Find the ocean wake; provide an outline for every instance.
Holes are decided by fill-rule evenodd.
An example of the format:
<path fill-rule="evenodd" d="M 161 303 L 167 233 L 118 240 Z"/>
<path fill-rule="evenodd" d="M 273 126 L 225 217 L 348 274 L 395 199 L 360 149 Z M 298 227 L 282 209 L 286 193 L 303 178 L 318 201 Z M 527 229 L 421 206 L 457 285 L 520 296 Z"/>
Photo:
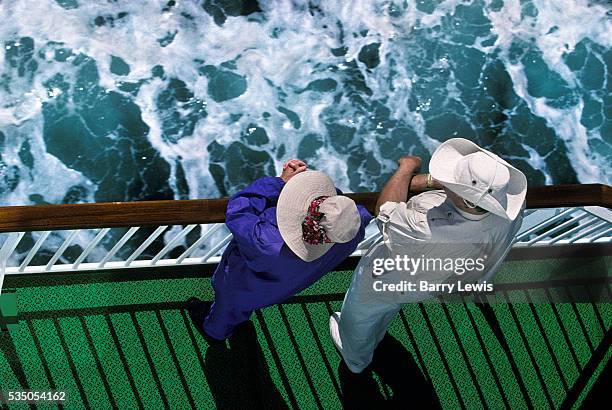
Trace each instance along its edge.
<path fill-rule="evenodd" d="M 285 159 L 298 157 L 333 176 L 339 187 L 347 191 L 379 190 L 401 155 L 410 153 L 428 158 L 439 142 L 454 136 L 466 137 L 499 153 L 526 173 L 531 184 L 610 182 L 612 155 L 612 7 L 608 1 L 542 0 L 297 1 L 125 1 L 41 0 L 0 3 L 0 196 L 4 205 L 214 197 L 230 195 L 259 176 L 278 174 Z"/>

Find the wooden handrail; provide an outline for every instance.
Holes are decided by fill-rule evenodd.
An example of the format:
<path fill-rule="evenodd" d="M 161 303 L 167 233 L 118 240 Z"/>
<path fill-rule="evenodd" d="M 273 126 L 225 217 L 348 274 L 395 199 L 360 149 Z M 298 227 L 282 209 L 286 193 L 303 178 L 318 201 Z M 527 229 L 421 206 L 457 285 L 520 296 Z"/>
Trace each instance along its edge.
<path fill-rule="evenodd" d="M 225 214 L 228 198 L 216 199 L 174 200 L 48 205 L 0 207 L 0 232 L 13 232 L 114 227 L 149 226 L 221 223 L 225 221 Z M 530 188 L 527 195 L 527 208 L 542 208 L 588 206 L 600 206 L 612 208 L 612 187 L 601 184 L 584 184 L 580 185 L 567 185 L 547 186 Z M 346 194 L 372 212 L 379 192 L 371 193 L 354 193 Z"/>

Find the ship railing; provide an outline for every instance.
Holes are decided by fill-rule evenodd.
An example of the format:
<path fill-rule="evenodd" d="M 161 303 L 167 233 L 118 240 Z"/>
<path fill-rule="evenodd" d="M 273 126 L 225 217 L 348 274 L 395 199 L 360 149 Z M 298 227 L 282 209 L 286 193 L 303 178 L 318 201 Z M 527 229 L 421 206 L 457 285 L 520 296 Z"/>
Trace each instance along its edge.
<path fill-rule="evenodd" d="M 227 198 L 183 200 L 72 204 L 0 207 L 0 292 L 5 275 L 11 275 L 98 271 L 216 264 L 232 236 L 224 224 Z M 562 246 L 570 244 L 600 243 L 609 244 L 612 240 L 612 187 L 600 184 L 549 186 L 530 188 L 527 195 L 527 207 L 522 227 L 516 236 L 514 247 Z M 370 245 L 381 239 L 377 228 L 373 222 L 366 230 L 366 236 L 352 256 L 361 256 Z M 373 211 L 379 193 L 354 193 L 349 195 L 358 203 Z"/>

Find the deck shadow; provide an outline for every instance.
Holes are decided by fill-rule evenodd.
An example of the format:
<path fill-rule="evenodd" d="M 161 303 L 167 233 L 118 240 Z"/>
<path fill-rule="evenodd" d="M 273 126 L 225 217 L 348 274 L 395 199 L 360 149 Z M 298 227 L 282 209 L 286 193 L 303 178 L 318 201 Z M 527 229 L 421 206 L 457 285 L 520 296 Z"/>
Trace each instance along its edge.
<path fill-rule="evenodd" d="M 266 360 L 259 343 L 253 323 L 249 321 L 240 325 L 226 343 L 210 345 L 207 349 L 204 362 L 204 370 L 207 382 L 216 404 L 216 408 L 288 409 L 286 403 L 272 380 Z"/>
<path fill-rule="evenodd" d="M 372 405 L 378 408 L 407 408 L 413 406 L 427 408 L 441 408 L 441 405 L 432 385 L 426 379 L 411 355 L 401 342 L 387 333 L 376 349 L 370 366 L 360 374 L 351 373 L 342 360 L 339 366 L 338 370 L 342 392 L 342 406 L 347 409 L 362 408 Z M 375 373 L 386 387 L 388 397 L 384 397 L 374 377 Z"/>
<path fill-rule="evenodd" d="M 39 320 L 51 320 L 50 328 L 59 339 L 66 377 L 74 379 L 73 398 L 84 403 L 90 394 L 80 369 L 87 358 L 78 352 L 89 350 L 94 357 L 87 364 L 105 382 L 106 395 L 119 406 L 133 393 L 139 408 L 165 403 L 148 401 L 144 389 L 153 389 L 168 394 L 167 404 L 175 389 L 184 390 L 190 403 L 205 399 L 219 408 L 323 408 L 343 404 L 345 408 L 405 408 L 416 403 L 440 408 L 440 401 L 447 406 L 456 399 L 460 405 L 472 404 L 464 394 L 466 388 L 476 389 L 483 406 L 496 402 L 496 387 L 506 406 L 514 400 L 523 401 L 528 408 L 536 403 L 529 383 L 541 386 L 555 406 L 570 407 L 579 401 L 595 375 L 599 379 L 598 370 L 611 344 L 612 331 L 606 318 L 609 308 L 593 305 L 594 312 L 587 314 L 573 292 L 567 292 L 572 303 L 562 310 L 552 303 L 547 317 L 536 309 L 537 305 L 521 310 L 511 304 L 501 311 L 488 304 L 476 303 L 475 309 L 468 309 L 469 300 L 462 309 L 454 310 L 451 304 L 433 310 L 421 305 L 400 311 L 400 325 L 394 334 L 400 341 L 387 334 L 376 351 L 372 365 L 373 373 L 354 381 L 346 368 L 335 369 L 339 361 L 325 325 L 327 318 L 340 304 L 344 293 L 301 294 L 276 307 L 256 311 L 253 321 L 238 329 L 224 347 L 208 346 L 197 333 L 185 314 L 182 301 L 159 302 L 160 296 L 151 303 L 79 307 L 70 304 L 62 309 L 27 311 L 19 314 L 21 332 L 0 332 L 0 366 L 14 375 L 14 384 L 22 388 L 47 385 L 54 389 L 63 387 L 66 379 L 53 368 L 56 357 L 48 356 L 36 333 L 43 338 L 46 333 L 38 331 Z M 483 382 L 488 373 L 480 374 L 469 360 L 475 357 L 466 347 L 470 340 L 477 341 L 494 381 Z M 509 291 L 525 293 L 533 288 L 551 299 L 539 282 L 520 284 Z M 38 376 L 27 366 L 27 351 L 39 357 L 43 368 Z M 561 375 L 572 364 L 579 376 L 551 382 L 546 373 Z M 158 343 L 153 343 L 151 333 L 143 332 L 147 320 L 160 326 Z M 124 392 L 112 382 L 113 371 L 127 374 Z M 503 377 L 515 377 L 518 391 L 510 391 Z M 176 378 L 170 384 L 162 376 L 167 369 L 176 370 Z M 75 350 L 70 342 L 89 337 L 81 350 Z M 567 345 L 568 354 L 558 357 L 555 343 Z M 162 357 L 156 351 L 159 345 L 167 344 L 170 354 Z M 460 330 L 465 326 L 476 334 L 476 339 L 468 339 Z M 603 340 L 589 332 L 591 325 L 602 329 Z M 450 355 L 445 346 L 456 342 L 457 358 Z M 576 349 L 575 336 L 584 340 L 584 350 Z M 544 368 L 537 354 L 551 358 Z M 147 352 L 131 359 L 133 348 Z M 506 329 L 505 319 L 515 331 L 515 338 Z M 110 364 L 104 360 L 112 350 L 114 362 Z M 450 332 L 448 340 L 439 337 L 442 331 Z M 139 369 L 151 375 L 138 378 Z M 524 350 L 527 356 L 524 361 L 518 357 Z M 587 364 L 582 364 L 589 353 L 592 357 Z M 56 301 L 51 299 L 49 307 L 56 308 Z M 405 311 L 414 314 L 407 320 Z M 530 372 L 523 372 L 521 365 L 526 366 Z M 436 383 L 435 395 L 430 380 Z M 550 332 L 555 325 L 558 333 Z"/>

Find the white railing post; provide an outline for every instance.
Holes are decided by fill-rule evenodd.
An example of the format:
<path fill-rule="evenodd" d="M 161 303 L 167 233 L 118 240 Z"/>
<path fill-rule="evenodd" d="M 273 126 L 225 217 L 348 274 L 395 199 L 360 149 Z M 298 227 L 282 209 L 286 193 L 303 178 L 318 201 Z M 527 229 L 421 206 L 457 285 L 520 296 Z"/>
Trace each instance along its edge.
<path fill-rule="evenodd" d="M 215 246 L 210 249 L 201 259 L 202 263 L 205 263 L 209 258 L 213 256 L 232 240 L 232 235 L 230 234 L 227 236 Z"/>
<path fill-rule="evenodd" d="M 110 230 L 110 228 L 102 228 L 98 233 L 77 259 L 72 266 L 72 270 L 76 270 L 79 266 L 98 244 L 106 235 Z"/>
<path fill-rule="evenodd" d="M 126 261 L 125 264 L 126 267 L 130 265 L 137 257 L 141 255 L 144 250 L 168 227 L 169 226 L 165 225 L 157 228 L 130 256 Z"/>
<path fill-rule="evenodd" d="M 192 265 L 218 263 L 220 254 L 231 240 L 232 235 L 223 230 L 225 225 L 221 223 L 207 225 L 202 225 L 202 231 L 192 244 L 185 243 L 186 250 L 177 257 L 164 259 L 168 253 L 191 233 L 199 224 L 187 224 L 175 234 L 168 236 L 168 240 L 154 256 L 138 259 L 153 242 L 161 237 L 171 226 L 165 225 L 156 227 L 152 233 L 135 245 L 136 249 L 127 257 L 117 261 L 111 261 L 141 227 L 130 227 L 109 251 L 104 250 L 101 257 L 98 247 L 111 231 L 110 227 L 99 229 L 78 257 L 74 263 L 58 263 L 69 246 L 79 238 L 89 238 L 90 236 L 79 235 L 84 229 L 71 230 L 57 247 L 50 260 L 43 266 L 29 266 L 50 235 L 56 231 L 42 231 L 32 247 L 18 266 L 9 266 L 9 261 L 25 233 L 21 232 L 8 233 L 5 241 L 0 249 L 0 293 L 5 274 L 12 274 L 62 272 L 107 269 L 124 269 L 163 266 Z M 533 247 L 549 245 L 566 245 L 574 243 L 609 243 L 612 239 L 612 212 L 608 208 L 592 207 L 564 208 L 529 210 L 529 215 L 524 218 L 522 228 L 513 246 L 522 247 Z M 367 227 L 365 239 L 360 242 L 352 257 L 360 257 L 370 247 L 382 238 L 375 221 Z M 99 261 L 85 262 L 94 252 Z M 205 249 L 203 256 L 191 256 L 201 248 Z M 47 246 L 45 252 L 53 251 Z"/>
<path fill-rule="evenodd" d="M 589 215 L 588 213 L 584 212 L 582 214 L 566 221 L 549 230 L 548 230 L 532 239 L 527 242 L 528 246 L 533 244 L 543 239 L 568 227 L 575 223 L 579 222 L 581 220 L 585 217 Z"/>
<path fill-rule="evenodd" d="M 106 263 L 116 254 L 131 237 L 135 234 L 139 227 L 131 227 L 116 244 L 107 254 L 98 265 L 98 268 L 103 268 Z"/>
<path fill-rule="evenodd" d="M 151 261 L 151 265 L 155 265 L 177 242 L 188 234 L 192 230 L 198 225 L 193 224 L 185 227 L 167 243 L 162 250 L 158 252 L 158 253 Z"/>
<path fill-rule="evenodd" d="M 68 236 L 61 245 L 56 252 L 51 258 L 47 264 L 45 268 L 46 271 L 49 271 L 65 251 L 72 241 L 75 236 L 78 232 L 78 230 L 73 230 Z"/>
<path fill-rule="evenodd" d="M 178 264 L 182 263 L 184 259 L 193 253 L 203 242 L 209 238 L 225 224 L 216 224 L 211 227 L 197 240 L 180 255 L 176 262 Z"/>
<path fill-rule="evenodd" d="M 2 293 L 2 289 L 7 266 L 8 260 L 25 234 L 25 232 L 17 232 L 15 233 L 10 233 L 7 238 L 0 250 L 0 296 Z"/>
<path fill-rule="evenodd" d="M 19 268 L 19 272 L 23 272 L 28 265 L 36 254 L 44 242 L 52 232 L 48 231 L 44 231 L 40 236 L 21 264 Z"/>

